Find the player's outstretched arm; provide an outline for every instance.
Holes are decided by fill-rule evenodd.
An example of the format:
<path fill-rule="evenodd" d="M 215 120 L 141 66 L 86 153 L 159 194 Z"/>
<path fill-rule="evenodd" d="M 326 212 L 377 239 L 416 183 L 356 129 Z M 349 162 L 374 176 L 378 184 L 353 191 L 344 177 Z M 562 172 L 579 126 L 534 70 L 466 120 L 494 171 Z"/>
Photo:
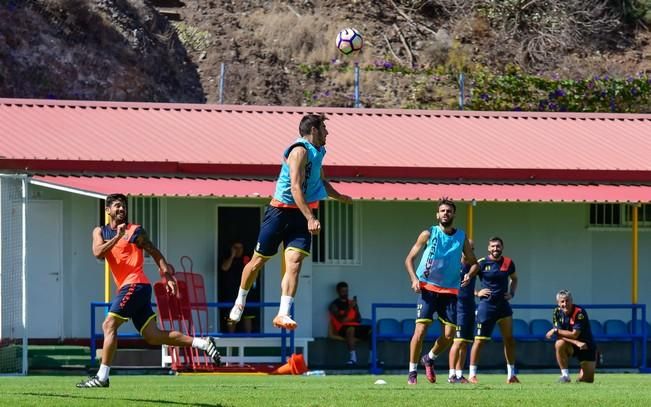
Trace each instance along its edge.
<path fill-rule="evenodd" d="M 115 245 L 125 234 L 126 224 L 121 224 L 117 226 L 117 231 L 116 235 L 110 240 L 104 242 L 101 232 L 101 228 L 97 227 L 93 230 L 92 235 L 93 242 L 92 243 L 92 251 L 94 256 L 99 259 L 104 260 L 106 253 L 110 251 Z"/>
<path fill-rule="evenodd" d="M 167 287 L 169 292 L 174 295 L 176 294 L 176 282 L 173 276 L 173 268 L 166 260 L 162 254 L 154 244 L 153 244 L 144 230 L 143 230 L 138 235 L 135 242 L 136 246 L 147 252 L 152 258 L 159 269 L 160 276 L 166 281 Z"/>
<path fill-rule="evenodd" d="M 415 293 L 420 291 L 420 284 L 413 265 L 415 259 L 418 255 L 422 249 L 427 243 L 430 237 L 430 230 L 426 230 L 421 232 L 419 236 L 414 244 L 410 250 L 405 260 L 405 266 L 411 282 L 411 286 Z"/>
<path fill-rule="evenodd" d="M 321 169 L 321 178 L 325 188 L 328 196 L 339 201 L 343 203 L 350 204 L 354 201 L 350 196 L 339 193 L 327 180 L 324 173 L 323 169 Z"/>

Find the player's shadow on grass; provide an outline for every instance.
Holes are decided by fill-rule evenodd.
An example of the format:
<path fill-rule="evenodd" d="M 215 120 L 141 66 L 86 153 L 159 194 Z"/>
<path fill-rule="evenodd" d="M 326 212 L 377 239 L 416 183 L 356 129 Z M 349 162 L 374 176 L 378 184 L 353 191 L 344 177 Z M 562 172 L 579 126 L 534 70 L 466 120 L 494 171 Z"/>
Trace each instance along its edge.
<path fill-rule="evenodd" d="M 192 402 L 190 403 L 165 400 L 147 399 L 126 398 L 106 397 L 99 397 L 83 396 L 71 394 L 40 393 L 25 392 L 21 392 L 19 393 L 8 393 L 15 395 L 46 397 L 55 397 L 64 398 L 81 399 L 94 400 L 121 401 L 140 402 L 156 404 L 188 406 L 189 405 L 203 407 L 226 407 L 224 404 L 209 404 Z M 87 389 L 83 389 L 82 391 L 87 391 Z"/>

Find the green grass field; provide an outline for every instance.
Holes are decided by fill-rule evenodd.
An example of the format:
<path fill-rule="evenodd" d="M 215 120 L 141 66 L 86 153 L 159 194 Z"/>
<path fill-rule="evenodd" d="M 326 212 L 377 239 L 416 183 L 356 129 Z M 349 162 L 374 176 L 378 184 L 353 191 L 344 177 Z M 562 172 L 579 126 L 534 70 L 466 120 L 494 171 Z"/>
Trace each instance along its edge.
<path fill-rule="evenodd" d="M 557 375 L 524 374 L 519 376 L 523 383 L 519 385 L 504 385 L 504 375 L 482 375 L 480 385 L 452 385 L 445 383 L 429 384 L 421 374 L 418 386 L 406 386 L 406 375 L 391 375 L 375 376 L 365 375 L 312 377 L 300 376 L 240 376 L 230 375 L 208 376 L 112 376 L 110 389 L 77 389 L 73 386 L 80 378 L 71 376 L 0 377 L 0 405 L 23 406 L 100 406 L 107 407 L 127 405 L 196 406 L 374 406 L 421 406 L 446 404 L 452 406 L 476 405 L 481 406 L 525 405 L 530 406 L 651 406 L 651 375 L 631 374 L 599 374 L 594 384 L 556 384 Z M 387 385 L 373 385 L 380 378 L 386 381 Z"/>

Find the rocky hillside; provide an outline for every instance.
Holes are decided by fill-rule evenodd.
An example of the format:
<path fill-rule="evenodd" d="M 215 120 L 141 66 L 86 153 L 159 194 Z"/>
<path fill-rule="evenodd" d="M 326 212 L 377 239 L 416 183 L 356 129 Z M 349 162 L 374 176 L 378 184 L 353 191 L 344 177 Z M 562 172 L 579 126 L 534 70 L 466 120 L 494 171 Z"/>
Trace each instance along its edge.
<path fill-rule="evenodd" d="M 218 103 L 221 63 L 225 65 L 223 103 L 236 104 L 352 106 L 353 63 L 360 64 L 362 104 L 369 107 L 456 108 L 458 94 L 457 77 L 462 71 L 467 75 L 466 93 L 472 92 L 473 80 L 481 74 L 514 71 L 545 77 L 576 79 L 602 75 L 614 77 L 639 76 L 651 71 L 651 38 L 645 24 L 651 20 L 642 0 L 523 1 L 517 0 L 322 0 L 86 0 L 0 0 L 0 21 L 13 23 L 0 25 L 0 97 L 27 97 L 73 99 L 196 102 Z M 344 57 L 333 46 L 337 31 L 350 25 L 362 31 L 366 43 L 362 53 L 352 58 Z"/>
<path fill-rule="evenodd" d="M 36 1 L 0 0 L 0 96 L 7 97 L 127 101 L 178 102 L 200 102 L 204 100 L 203 86 L 196 68 L 169 21 L 144 0 L 50 0 Z"/>

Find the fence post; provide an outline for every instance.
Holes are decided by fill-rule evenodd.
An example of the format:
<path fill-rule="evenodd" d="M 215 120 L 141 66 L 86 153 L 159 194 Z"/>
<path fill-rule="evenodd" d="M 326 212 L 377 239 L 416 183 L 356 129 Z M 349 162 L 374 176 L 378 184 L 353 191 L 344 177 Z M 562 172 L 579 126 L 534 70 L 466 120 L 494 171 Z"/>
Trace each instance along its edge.
<path fill-rule="evenodd" d="M 459 75 L 458 81 L 459 85 L 459 98 L 458 96 L 459 104 L 459 108 L 460 110 L 464 110 L 465 100 L 465 76 L 463 72 L 462 71 Z"/>
<path fill-rule="evenodd" d="M 225 63 L 222 62 L 221 65 L 220 70 L 219 91 L 219 104 L 223 104 L 224 102 L 224 84 L 225 78 L 224 80 L 225 74 Z"/>
<path fill-rule="evenodd" d="M 96 356 L 95 325 L 95 318 L 96 316 L 95 311 L 95 307 L 92 301 L 90 307 L 91 308 L 90 317 L 90 348 L 91 368 L 95 363 Z"/>
<path fill-rule="evenodd" d="M 372 304 L 372 325 L 371 330 L 372 334 L 371 349 L 371 374 L 376 374 L 380 372 L 377 366 L 377 317 L 377 309 L 375 304 Z"/>
<path fill-rule="evenodd" d="M 355 108 L 359 108 L 361 107 L 360 98 L 359 80 L 360 74 L 359 66 L 358 62 L 354 62 L 354 106 Z"/>

